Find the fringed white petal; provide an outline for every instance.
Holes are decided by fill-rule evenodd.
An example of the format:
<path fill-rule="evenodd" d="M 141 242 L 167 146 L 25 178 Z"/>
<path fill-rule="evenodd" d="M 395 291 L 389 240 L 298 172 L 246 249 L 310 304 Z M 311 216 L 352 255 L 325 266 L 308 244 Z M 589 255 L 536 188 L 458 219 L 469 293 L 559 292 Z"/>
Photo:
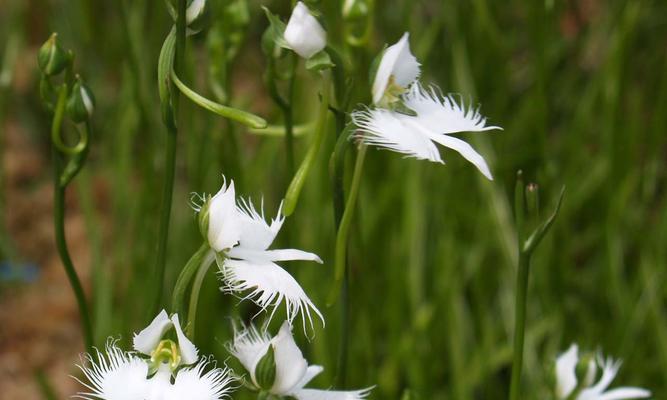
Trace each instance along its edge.
<path fill-rule="evenodd" d="M 239 248 L 258 250 L 265 250 L 271 245 L 281 228 L 284 221 L 284 217 L 281 212 L 282 206 L 281 202 L 277 217 L 272 220 L 270 225 L 266 222 L 263 211 L 263 207 L 261 208 L 262 212 L 261 214 L 257 211 L 251 201 L 241 198 L 238 203 L 237 211 L 238 213 L 240 238 L 239 241 Z"/>
<path fill-rule="evenodd" d="M 285 321 L 282 325 L 278 333 L 271 341 L 274 351 L 274 357 L 276 366 L 274 383 L 270 391 L 271 393 L 279 395 L 288 395 L 300 383 L 307 371 L 308 364 L 294 340 L 289 322 Z"/>
<path fill-rule="evenodd" d="M 486 118 L 481 115 L 477 109 L 457 103 L 452 95 L 444 96 L 437 87 L 431 86 L 427 89 L 417 83 L 412 85 L 407 93 L 403 95 L 403 99 L 406 106 L 416 112 L 421 123 L 436 133 L 445 134 L 460 132 L 474 132 L 498 129 L 503 129 L 496 126 L 486 126 Z"/>
<path fill-rule="evenodd" d="M 318 365 L 309 365 L 307 369 L 301 380 L 297 383 L 293 389 L 295 391 L 301 389 L 306 385 L 313 379 L 322 372 L 324 368 Z"/>
<path fill-rule="evenodd" d="M 438 135 L 436 134 L 431 136 L 432 140 L 444 146 L 456 151 L 467 160 L 473 164 L 488 180 L 493 180 L 489 167 L 483 157 L 478 153 L 466 142 L 460 139 L 446 135 Z"/>
<path fill-rule="evenodd" d="M 162 310 L 147 327 L 133 337 L 133 346 L 135 350 L 144 354 L 149 355 L 157 346 L 165 332 L 171 327 L 172 323 L 165 310 Z"/>
<path fill-rule="evenodd" d="M 427 135 L 404 121 L 411 121 L 407 118 L 415 118 L 384 109 L 371 109 L 352 112 L 352 120 L 361 133 L 358 137 L 366 144 L 380 147 L 404 154 L 410 157 L 443 163 L 438 149 Z"/>
<path fill-rule="evenodd" d="M 210 200 L 209 209 L 208 242 L 210 246 L 215 250 L 219 252 L 234 246 L 239 242 L 240 236 L 240 222 L 238 217 L 234 184 L 233 180 L 231 180 L 228 188 L 225 181 L 221 188 L 215 196 Z"/>
<path fill-rule="evenodd" d="M 290 394 L 294 397 L 298 400 L 357 400 L 366 398 L 369 395 L 372 388 L 365 389 L 354 391 L 335 391 L 311 389 L 300 389 Z"/>
<path fill-rule="evenodd" d="M 181 360 L 182 364 L 187 365 L 194 364 L 199 359 L 198 350 L 195 346 L 186 336 L 183 332 L 180 323 L 178 315 L 174 314 L 171 319 L 173 323 L 177 335 L 179 350 L 181 356 Z"/>
<path fill-rule="evenodd" d="M 578 360 L 578 347 L 576 344 L 572 344 L 569 349 L 558 357 L 556 361 L 556 370 L 557 394 L 559 398 L 567 398 L 576 387 L 577 386 L 576 367 Z"/>
<path fill-rule="evenodd" d="M 324 322 L 323 316 L 314 305 L 294 278 L 286 271 L 276 264 L 271 262 L 256 263 L 240 260 L 225 259 L 219 266 L 224 284 L 223 290 L 239 293 L 249 291 L 243 298 L 252 300 L 264 310 L 270 307 L 277 307 L 284 299 L 288 321 L 291 323 L 297 314 L 301 313 L 304 326 L 307 318 L 312 328 L 311 309 Z M 275 312 L 275 308 L 270 314 L 269 321 Z"/>
<path fill-rule="evenodd" d="M 383 54 L 376 73 L 372 88 L 373 100 L 375 104 L 379 103 L 383 96 L 392 76 L 395 82 L 399 85 L 407 88 L 413 81 L 417 79 L 420 73 L 420 64 L 410 50 L 409 43 L 409 33 L 406 32 L 397 43 L 387 48 Z"/>
<path fill-rule="evenodd" d="M 90 392 L 80 392 L 72 397 L 89 400 L 97 399 L 112 400 L 144 400 L 148 397 L 150 390 L 147 377 L 148 367 L 145 361 L 131 353 L 125 352 L 115 346 L 115 342 L 109 341 L 106 347 L 106 356 L 96 349 L 96 360 L 90 355 L 84 355 L 85 365 L 78 365 L 88 382 L 80 381 Z"/>
<path fill-rule="evenodd" d="M 227 347 L 229 352 L 240 361 L 246 370 L 250 373 L 252 382 L 255 386 L 259 386 L 256 381 L 255 372 L 256 367 L 260 360 L 267 352 L 270 346 L 271 338 L 267 332 L 261 332 L 253 325 L 242 329 L 235 328 L 233 341 Z"/>
<path fill-rule="evenodd" d="M 190 368 L 185 368 L 178 371 L 171 389 L 165 400 L 217 400 L 225 398 L 235 389 L 232 385 L 235 380 L 231 375 L 229 369 L 225 368 L 214 368 L 204 373 L 205 367 L 210 364 L 209 360 L 204 359 L 194 366 Z"/>

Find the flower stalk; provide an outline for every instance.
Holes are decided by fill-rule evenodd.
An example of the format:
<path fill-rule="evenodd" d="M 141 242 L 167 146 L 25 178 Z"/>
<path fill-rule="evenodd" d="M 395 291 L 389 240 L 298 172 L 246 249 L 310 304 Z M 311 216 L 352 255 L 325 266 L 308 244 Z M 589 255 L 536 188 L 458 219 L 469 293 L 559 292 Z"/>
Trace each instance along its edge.
<path fill-rule="evenodd" d="M 565 189 L 561 190 L 555 209 L 551 216 L 534 230 L 529 237 L 525 240 L 525 223 L 526 205 L 524 195 L 525 188 L 522 173 L 520 170 L 517 174 L 517 181 L 515 189 L 515 216 L 519 257 L 516 286 L 515 309 L 515 323 L 513 344 L 513 359 L 509 400 L 520 400 L 520 383 L 523 364 L 523 354 L 525 335 L 527 296 L 531 256 L 542 239 L 552 226 L 560 209 Z"/>

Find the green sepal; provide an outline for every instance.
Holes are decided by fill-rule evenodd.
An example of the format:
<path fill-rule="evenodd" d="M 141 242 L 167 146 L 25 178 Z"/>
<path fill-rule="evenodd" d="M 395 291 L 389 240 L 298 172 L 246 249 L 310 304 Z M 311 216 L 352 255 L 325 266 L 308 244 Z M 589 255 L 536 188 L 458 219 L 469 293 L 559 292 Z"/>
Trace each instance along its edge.
<path fill-rule="evenodd" d="M 381 52 L 378 53 L 378 54 L 372 61 L 369 68 L 369 82 L 374 82 L 377 72 L 380 63 L 388 46 L 385 44 Z"/>
<path fill-rule="evenodd" d="M 306 69 L 310 70 L 315 72 L 334 67 L 336 65 L 332 61 L 330 56 L 326 51 L 322 50 L 306 60 L 305 65 Z"/>
<path fill-rule="evenodd" d="M 198 224 L 200 232 L 204 240 L 208 240 L 209 217 L 210 195 L 206 195 L 204 203 L 199 210 L 198 215 Z"/>
<path fill-rule="evenodd" d="M 269 21 L 269 26 L 263 34 L 261 46 L 265 55 L 275 58 L 279 58 L 282 53 L 282 48 L 290 49 L 290 48 L 284 38 L 284 33 L 286 26 L 284 22 L 280 20 L 280 18 L 274 14 L 267 8 L 263 6 L 263 9 Z"/>
<path fill-rule="evenodd" d="M 57 75 L 64 71 L 71 62 L 71 57 L 69 53 L 62 48 L 58 39 L 57 33 L 53 33 L 45 43 L 43 44 L 38 52 L 38 56 L 37 58 L 39 67 L 43 74 L 49 76 Z"/>
<path fill-rule="evenodd" d="M 67 102 L 66 109 L 68 115 L 74 122 L 79 123 L 87 121 L 93 114 L 95 106 L 95 99 L 93 94 L 89 87 L 83 83 L 81 79 L 77 75 L 77 77 Z"/>
<path fill-rule="evenodd" d="M 260 360 L 256 366 L 255 371 L 255 377 L 257 385 L 262 389 L 268 390 L 273 386 L 275 379 L 276 373 L 275 356 L 273 346 L 269 344 L 269 347 L 266 353 Z"/>
<path fill-rule="evenodd" d="M 171 98 L 171 71 L 173 67 L 175 52 L 176 30 L 174 25 L 164 42 L 160 54 L 158 62 L 158 91 L 160 100 L 162 117 L 164 123 L 168 126 L 175 127 L 175 122 Z"/>

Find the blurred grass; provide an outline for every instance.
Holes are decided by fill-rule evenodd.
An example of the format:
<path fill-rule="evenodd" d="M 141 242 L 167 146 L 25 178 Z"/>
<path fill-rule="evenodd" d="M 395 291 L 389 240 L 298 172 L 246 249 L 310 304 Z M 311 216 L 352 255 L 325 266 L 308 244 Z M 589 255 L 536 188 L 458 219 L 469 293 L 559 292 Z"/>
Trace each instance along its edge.
<path fill-rule="evenodd" d="M 550 210 L 562 184 L 568 187 L 561 215 L 534 258 L 529 293 L 524 389 L 525 399 L 542 399 L 552 358 L 572 342 L 625 359 L 618 382 L 650 388 L 658 400 L 667 394 L 666 260 L 667 217 L 665 160 L 667 155 L 667 3 L 661 1 L 423 1 L 377 1 L 369 48 L 351 50 L 355 83 L 353 104 L 369 102 L 367 67 L 384 43 L 392 43 L 409 30 L 413 49 L 423 65 L 423 79 L 482 104 L 482 113 L 505 131 L 487 134 L 464 134 L 489 161 L 496 180 L 490 183 L 453 152 L 444 151 L 445 166 L 401 158 L 398 154 L 369 149 L 350 243 L 352 320 L 348 385 L 356 387 L 377 383 L 374 398 L 397 399 L 407 387 L 420 399 L 504 399 L 509 381 L 516 253 L 511 203 L 517 168 L 540 187 L 542 210 Z M 99 101 L 94 121 L 97 133 L 85 173 L 75 180 L 91 243 L 96 334 L 99 345 L 108 335 L 128 337 L 147 323 L 162 178 L 164 130 L 159 121 L 155 68 L 159 47 L 171 23 L 161 1 L 5 1 L 0 14 L 0 47 L 5 71 L 12 42 L 21 44 L 16 69 L 29 70 L 29 84 L 0 86 L 0 123 L 19 123 L 37 148 L 48 149 L 47 115 L 39 106 L 34 52 L 51 31 L 58 31 L 64 43 L 75 50 L 78 66 Z M 274 215 L 287 183 L 283 139 L 255 135 L 184 102 L 167 270 L 167 290 L 201 240 L 188 202 L 189 192 L 215 192 L 223 174 L 237 182 L 237 191 L 258 201 L 263 196 L 267 215 Z M 315 251 L 326 261 L 323 266 L 296 263 L 287 266 L 327 317 L 326 330 L 318 329 L 312 342 L 300 338 L 309 360 L 327 368 L 315 384 L 326 388 L 334 379 L 340 310 L 323 306 L 332 277 L 334 230 L 327 162 L 334 142 L 332 129 L 294 215 L 289 218 L 277 244 Z M 250 2 L 250 22 L 237 58 L 228 63 L 212 52 L 205 32 L 189 40 L 188 81 L 214 99 L 217 84 L 231 94 L 232 102 L 280 123 L 280 111 L 272 105 L 261 80 L 265 62 L 259 51 L 259 39 L 267 23 L 257 1 Z M 252 316 L 255 309 L 219 292 L 212 272 L 204 286 L 197 327 L 197 345 L 224 361 L 228 356 L 222 345 L 231 335 L 230 315 Z M 316 104 L 311 77 L 302 69 L 296 84 L 296 124 L 312 122 Z M 330 33 L 340 27 L 339 4 L 326 1 L 320 5 Z M 290 2 L 261 2 L 286 18 Z M 303 158 L 309 137 L 297 138 L 296 160 Z M 103 202 L 92 194 L 95 186 L 105 187 Z M 0 243 L 11 244 L 3 225 Z M 3 258 L 12 254 L 3 247 Z"/>

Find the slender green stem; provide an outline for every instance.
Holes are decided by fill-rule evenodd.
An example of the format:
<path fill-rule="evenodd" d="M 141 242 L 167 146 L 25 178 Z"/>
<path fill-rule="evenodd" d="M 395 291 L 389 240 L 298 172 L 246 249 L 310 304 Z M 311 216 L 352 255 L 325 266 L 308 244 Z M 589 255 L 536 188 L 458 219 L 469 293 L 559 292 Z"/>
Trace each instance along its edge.
<path fill-rule="evenodd" d="M 208 243 L 203 243 L 195 253 L 191 257 L 183 268 L 174 286 L 172 294 L 172 310 L 180 315 L 181 320 L 185 320 L 185 299 L 188 287 L 191 281 L 198 270 L 204 258 L 210 250 Z"/>
<path fill-rule="evenodd" d="M 156 313 L 161 309 L 162 295 L 166 265 L 166 254 L 170 221 L 173 192 L 175 171 L 177 136 L 178 129 L 176 124 L 172 124 L 165 120 L 167 128 L 166 148 L 165 171 L 165 179 L 162 198 L 163 200 L 160 218 L 160 223 L 158 237 L 158 244 L 155 268 L 154 284 L 156 285 L 155 296 L 151 310 L 151 315 Z M 176 38 L 174 62 L 173 70 L 178 74 L 182 73 L 185 53 L 186 25 L 186 0 L 178 0 L 176 27 Z M 177 116 L 179 93 L 173 93 L 171 99 L 175 118 Z"/>
<path fill-rule="evenodd" d="M 295 168 L 294 153 L 293 112 L 293 103 L 295 80 L 296 67 L 298 63 L 296 55 L 292 53 L 290 56 L 291 62 L 287 93 L 287 107 L 283 108 L 285 131 L 285 141 L 288 170 L 290 176 L 294 175 Z"/>
<path fill-rule="evenodd" d="M 54 224 L 56 245 L 67 276 L 75 296 L 79 310 L 84 342 L 88 353 L 92 352 L 93 346 L 93 334 L 89 311 L 82 285 L 75 269 L 68 250 L 65 233 L 64 218 L 65 206 L 64 202 L 65 198 L 66 183 L 61 183 L 62 161 L 54 143 L 52 149 L 54 168 L 53 180 L 54 190 Z M 68 92 L 67 84 L 61 87 L 56 105 L 52 126 L 52 136 L 59 136 L 62 124 Z"/>
<path fill-rule="evenodd" d="M 523 364 L 523 354 L 525 331 L 526 309 L 526 303 L 528 287 L 530 260 L 529 255 L 522 251 L 519 255 L 518 271 L 516 285 L 515 319 L 514 338 L 513 363 L 512 370 L 510 392 L 510 400 L 518 400 L 519 398 L 521 372 Z"/>
<path fill-rule="evenodd" d="M 188 321 L 186 331 L 187 336 L 194 341 L 197 307 L 202 285 L 205 277 L 210 268 L 214 264 L 215 254 L 214 250 L 209 249 L 200 265 L 193 282 L 190 296 L 190 300 L 187 317 Z"/>

